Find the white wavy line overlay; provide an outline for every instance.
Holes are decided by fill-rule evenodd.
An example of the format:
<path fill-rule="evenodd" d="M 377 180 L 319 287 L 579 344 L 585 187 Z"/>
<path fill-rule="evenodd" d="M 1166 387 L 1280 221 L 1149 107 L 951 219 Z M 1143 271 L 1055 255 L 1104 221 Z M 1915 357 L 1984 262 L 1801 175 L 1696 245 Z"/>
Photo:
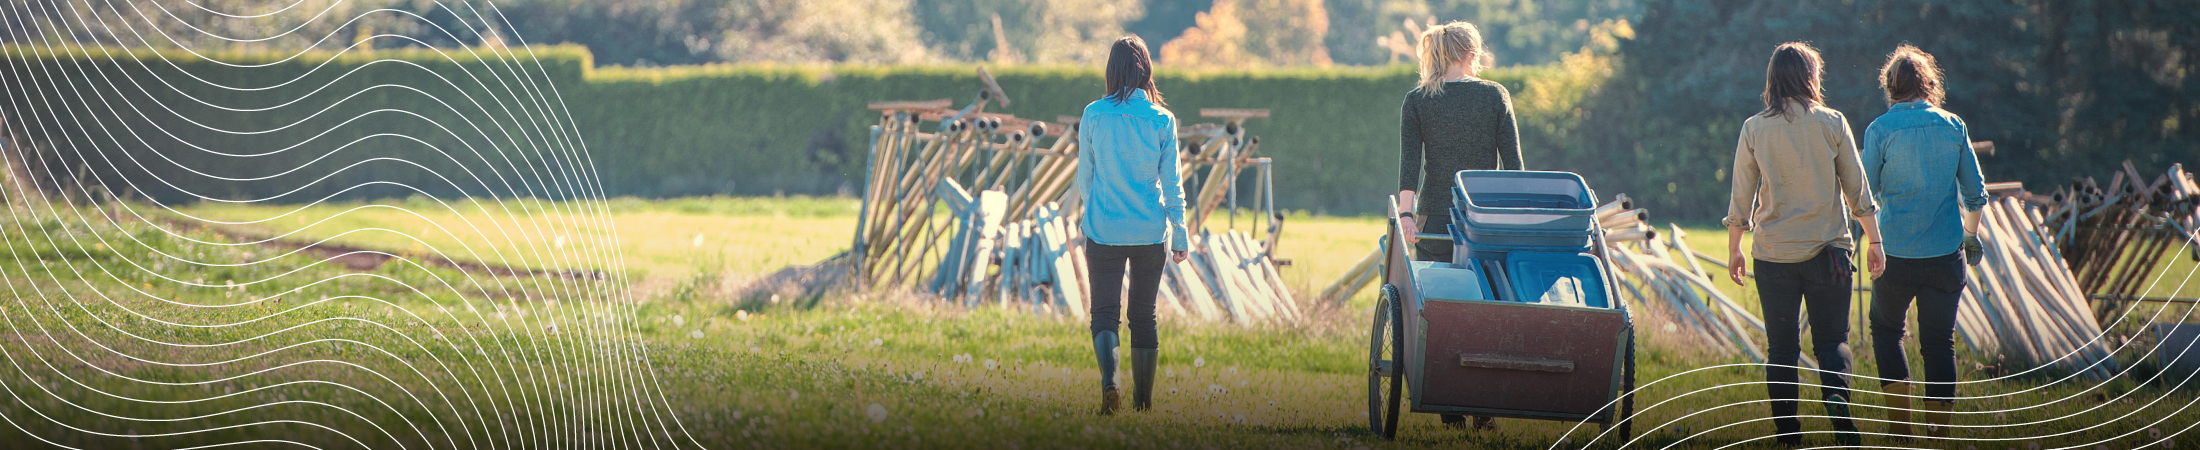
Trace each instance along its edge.
<path fill-rule="evenodd" d="M 384 59 L 355 67 L 310 91 L 261 108 L 223 106 L 207 99 L 269 94 L 318 73 L 335 55 L 293 79 L 273 86 L 242 88 L 214 83 L 158 52 L 152 54 L 195 87 L 180 87 L 139 57 L 117 58 L 113 44 L 16 33 L 11 39 L 52 57 L 32 71 L 18 65 L 1 76 L 7 89 L 20 91 L 0 111 L 17 118 L 9 134 L 24 137 L 27 126 L 65 121 L 102 135 L 115 148 L 156 148 L 141 131 L 226 157 L 257 158 L 297 149 L 368 114 L 393 113 L 425 119 L 468 150 L 472 162 L 419 137 L 382 132 L 359 138 L 269 176 L 227 177 L 151 152 L 196 176 L 234 181 L 270 180 L 313 167 L 354 144 L 373 138 L 406 139 L 438 154 L 465 173 L 445 174 L 405 158 L 376 156 L 347 164 L 288 190 L 294 194 L 368 163 L 400 163 L 444 181 L 486 224 L 439 198 L 434 203 L 476 234 L 498 242 L 478 250 L 461 239 L 454 254 L 400 230 L 356 229 L 318 240 L 313 247 L 355 232 L 385 232 L 412 240 L 443 260 L 511 261 L 525 267 L 605 267 L 603 278 L 559 277 L 542 282 L 505 283 L 464 266 L 450 279 L 401 254 L 356 251 L 314 260 L 298 248 L 228 262 L 199 251 L 170 251 L 140 239 L 141 233 L 189 246 L 238 250 L 289 237 L 289 233 L 252 242 L 209 242 L 156 218 L 220 225 L 275 221 L 359 188 L 382 184 L 425 195 L 427 190 L 391 181 L 359 182 L 280 215 L 253 220 L 225 222 L 190 215 L 162 203 L 107 202 L 97 215 L 38 191 L 9 192 L 11 226 L 0 226 L 9 241 L 146 255 L 147 262 L 121 256 L 117 267 L 95 258 L 28 261 L 11 253 L 24 272 L 3 274 L 21 309 L 0 308 L 25 354 L 0 346 L 20 376 L 63 380 L 77 392 L 59 392 L 38 380 L 39 393 L 62 400 L 70 410 L 25 409 L 40 419 L 81 434 L 137 439 L 289 424 L 315 427 L 363 447 L 360 430 L 379 435 L 398 448 L 602 447 L 623 448 L 698 446 L 672 413 L 641 345 L 622 261 L 589 153 L 531 48 L 464 47 L 466 61 L 437 48 L 467 79 L 453 80 L 408 61 Z M 272 152 L 223 153 L 194 143 L 163 123 L 224 135 L 271 135 L 308 122 L 376 88 L 405 91 L 439 102 L 468 135 L 413 110 L 371 110 Z M 305 52 L 264 64 L 234 64 L 210 58 L 174 37 L 138 4 L 86 1 L 9 6 L 8 18 L 74 18 L 41 23 L 61 28 L 137 37 L 153 48 L 141 26 L 200 61 L 247 70 L 289 62 Z M 348 279 L 387 284 L 435 307 L 441 316 L 424 317 L 377 295 L 329 295 L 245 320 L 196 324 L 176 311 L 267 306 Z M 387 84 L 359 89 L 303 117 L 282 112 L 369 66 L 391 61 L 435 76 L 462 100 L 457 106 L 419 87 Z M 307 267 L 363 252 L 386 256 L 459 300 L 442 300 L 403 280 L 369 272 L 314 279 Z M 268 130 L 226 130 L 207 125 L 163 103 L 147 81 L 204 107 L 297 120 Z M 380 408 L 370 412 L 314 400 L 234 401 L 299 385 L 327 385 L 359 394 Z M 265 282 L 295 285 L 276 294 L 223 304 L 207 304 L 164 295 L 151 287 L 156 280 L 170 292 L 240 290 Z M 112 361 L 172 368 L 243 368 L 242 372 L 193 381 L 155 380 L 128 375 Z M 96 171 L 77 186 L 129 187 L 152 181 L 202 201 L 248 203 L 275 202 L 290 194 L 239 200 L 198 193 L 172 180 L 107 179 Z M 274 268 L 266 278 L 215 283 L 171 277 L 167 262 L 204 269 Z M 345 380 L 282 380 L 265 376 L 303 366 L 340 366 L 382 381 L 373 387 Z M 460 9 L 436 2 L 478 40 L 487 27 L 518 40 L 509 22 L 461 2 Z M 305 420 L 260 420 L 253 413 L 304 404 L 356 417 L 357 423 L 321 423 Z M 227 424 L 158 432 L 117 431 L 71 423 L 86 413 L 138 426 L 216 420 Z M 256 382 L 265 386 L 181 400 L 135 392 L 147 386 L 174 387 Z M 58 138 L 67 156 L 127 173 L 105 145 Z M 227 42 L 261 42 L 281 38 L 326 18 L 340 1 L 270 36 L 220 36 L 179 19 L 191 31 Z M 177 331 L 262 326 L 276 327 L 247 338 L 195 343 Z M 373 13 L 409 17 L 456 41 L 465 39 L 410 11 L 377 8 L 345 19 L 339 30 Z M 128 405 L 134 414 L 116 414 L 65 399 L 83 392 Z M 353 298 L 384 307 L 374 316 L 344 312 L 316 319 L 340 302 L 348 312 Z M 222 402 L 220 411 L 176 414 L 149 406 Z M 364 349 L 366 357 L 314 358 L 304 355 L 323 347 Z M 111 241 L 106 233 L 73 233 L 68 224 L 116 229 L 147 228 Z M 301 2 L 259 15 L 231 14 L 190 2 L 199 11 L 234 19 L 272 18 Z M 192 448 L 271 443 L 320 448 L 290 439 L 253 439 Z M 368 331 L 365 339 L 325 337 L 349 323 Z M 65 446 L 0 413 L 12 427 L 49 445 Z M 337 51 L 338 56 L 379 40 L 418 40 L 384 33 Z M 111 297 L 91 280 L 125 287 L 124 297 Z M 159 174 L 127 150 L 121 154 L 144 173 Z M 49 355 L 28 344 L 41 336 L 60 354 Z M 488 298 L 471 298 L 461 286 L 482 286 Z M 17 144 L 9 156 L 19 161 L 36 158 Z M 136 115 L 109 118 L 86 104 Z M 22 405 L 25 392 L 0 384 Z M 44 165 L 48 179 L 72 179 Z M 63 342 L 98 348 L 83 355 Z M 133 392 L 106 392 L 120 380 Z M 174 12 L 155 2 L 160 15 L 175 20 Z M 387 403 L 374 393 L 402 392 Z M 286 268 L 293 256 L 311 261 Z M 243 350 L 232 357 L 208 350 Z M 141 22 L 119 14 L 127 6 Z M 70 368 L 51 359 L 65 353 Z M 43 110 L 67 117 L 36 117 Z M 191 92 L 213 88 L 212 98 Z M 44 225 L 62 219 L 59 232 Z M 428 220 L 439 233 L 456 234 Z"/>

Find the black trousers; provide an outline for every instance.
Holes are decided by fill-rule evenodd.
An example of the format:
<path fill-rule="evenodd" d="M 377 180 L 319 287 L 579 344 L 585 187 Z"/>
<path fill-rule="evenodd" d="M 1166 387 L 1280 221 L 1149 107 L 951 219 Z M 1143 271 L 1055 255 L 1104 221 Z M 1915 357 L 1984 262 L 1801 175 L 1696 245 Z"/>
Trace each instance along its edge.
<path fill-rule="evenodd" d="M 1856 271 L 1847 249 L 1828 246 L 1810 260 L 1796 263 L 1780 263 L 1756 260 L 1754 266 L 1768 342 L 1766 375 L 1768 395 L 1776 428 L 1782 433 L 1800 431 L 1800 421 L 1796 418 L 1799 376 L 1796 367 L 1799 363 L 1802 313 L 1807 309 L 1823 398 L 1839 395 L 1846 399 L 1850 397 L 1846 378 L 1851 358 L 1847 340 L 1851 286 Z"/>
<path fill-rule="evenodd" d="M 1914 298 L 1917 307 L 1918 339 L 1926 377 L 1925 396 L 1939 400 L 1951 400 L 1954 396 L 1956 379 L 1954 341 L 1954 331 L 1960 296 L 1966 284 L 1964 254 L 1959 252 L 1934 258 L 1915 259 L 1888 257 L 1885 273 L 1873 283 L 1874 298 L 1870 318 L 1875 359 L 1881 379 L 1906 380 L 1910 377 L 1907 357 L 1903 347 L 1907 313 Z"/>
<path fill-rule="evenodd" d="M 1156 303 L 1159 291 L 1159 284 L 1169 256 L 1164 244 L 1128 246 L 1114 246 L 1096 243 L 1088 239 L 1085 248 L 1088 273 L 1091 281 L 1090 327 L 1093 332 L 1116 331 L 1122 319 L 1126 272 L 1128 276 L 1130 347 L 1134 349 L 1158 349 L 1158 336 L 1156 328 Z"/>

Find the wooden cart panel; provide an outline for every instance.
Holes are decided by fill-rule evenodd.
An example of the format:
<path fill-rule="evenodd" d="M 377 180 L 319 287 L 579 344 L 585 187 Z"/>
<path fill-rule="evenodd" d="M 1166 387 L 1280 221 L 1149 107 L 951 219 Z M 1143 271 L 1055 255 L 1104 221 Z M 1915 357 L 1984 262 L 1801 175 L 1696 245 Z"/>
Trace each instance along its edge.
<path fill-rule="evenodd" d="M 1421 388 L 1413 402 L 1417 411 L 1440 407 L 1459 407 L 1585 417 L 1597 415 L 1613 397 L 1627 322 L 1620 310 L 1553 306 L 1509 302 L 1441 301 L 1425 301 L 1419 313 L 1421 380 L 1414 384 Z"/>

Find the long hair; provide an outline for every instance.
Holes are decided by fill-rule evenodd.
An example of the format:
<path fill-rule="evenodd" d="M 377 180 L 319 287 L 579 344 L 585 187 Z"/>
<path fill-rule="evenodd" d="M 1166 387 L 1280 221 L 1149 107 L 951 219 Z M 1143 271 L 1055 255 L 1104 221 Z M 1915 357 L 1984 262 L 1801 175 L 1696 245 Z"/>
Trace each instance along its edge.
<path fill-rule="evenodd" d="M 1789 42 L 1777 46 L 1768 64 L 1765 89 L 1761 97 L 1766 109 L 1758 114 L 1769 117 L 1784 117 L 1791 113 L 1786 106 L 1789 101 L 1802 102 L 1806 107 L 1824 104 L 1821 83 L 1823 61 L 1818 51 L 1806 43 L 1798 42 Z"/>
<path fill-rule="evenodd" d="M 1122 104 L 1130 99 L 1134 90 L 1142 89 L 1146 91 L 1149 100 L 1156 105 L 1166 105 L 1162 94 L 1155 85 L 1153 63 L 1147 46 L 1141 38 L 1134 34 L 1115 40 L 1111 47 L 1105 73 L 1105 83 L 1108 93 L 1105 98 L 1117 104 Z"/>
<path fill-rule="evenodd" d="M 1454 64 L 1465 63 L 1468 75 L 1476 74 L 1486 67 L 1485 60 L 1494 59 L 1485 46 L 1477 27 L 1467 22 L 1455 21 L 1428 29 L 1420 34 L 1417 51 L 1419 59 L 1419 90 L 1426 96 L 1433 97 L 1443 95 L 1443 78 L 1452 68 Z"/>
<path fill-rule="evenodd" d="M 1912 101 L 1925 101 L 1936 107 L 1941 105 L 1945 96 L 1942 75 L 1933 56 L 1912 45 L 1903 44 L 1888 56 L 1888 60 L 1879 73 L 1879 83 L 1887 95 L 1889 104 Z"/>

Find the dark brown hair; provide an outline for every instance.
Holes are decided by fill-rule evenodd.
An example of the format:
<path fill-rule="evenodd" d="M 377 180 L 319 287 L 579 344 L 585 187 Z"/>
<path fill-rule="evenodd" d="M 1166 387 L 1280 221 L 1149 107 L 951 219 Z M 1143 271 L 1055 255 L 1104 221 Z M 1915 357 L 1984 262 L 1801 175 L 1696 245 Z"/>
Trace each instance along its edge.
<path fill-rule="evenodd" d="M 1817 50 L 1804 42 L 1789 42 L 1777 46 L 1768 64 L 1765 89 L 1761 97 L 1766 109 L 1758 114 L 1770 117 L 1788 116 L 1787 101 L 1799 101 L 1810 107 L 1823 104 L 1821 81 L 1823 62 Z"/>
<path fill-rule="evenodd" d="M 1162 95 L 1154 83 L 1154 72 L 1152 60 L 1148 48 L 1143 40 L 1135 34 L 1116 39 L 1111 47 L 1105 73 L 1105 82 L 1108 93 L 1105 98 L 1117 104 L 1122 104 L 1130 99 L 1134 89 L 1142 89 L 1146 91 L 1149 100 L 1156 105 L 1166 105 Z"/>
<path fill-rule="evenodd" d="M 1945 96 L 1941 72 L 1933 56 L 1912 45 L 1903 44 L 1888 56 L 1888 60 L 1879 73 L 1879 83 L 1887 95 L 1889 104 L 1912 101 L 1925 101 L 1936 107 L 1941 105 Z"/>

